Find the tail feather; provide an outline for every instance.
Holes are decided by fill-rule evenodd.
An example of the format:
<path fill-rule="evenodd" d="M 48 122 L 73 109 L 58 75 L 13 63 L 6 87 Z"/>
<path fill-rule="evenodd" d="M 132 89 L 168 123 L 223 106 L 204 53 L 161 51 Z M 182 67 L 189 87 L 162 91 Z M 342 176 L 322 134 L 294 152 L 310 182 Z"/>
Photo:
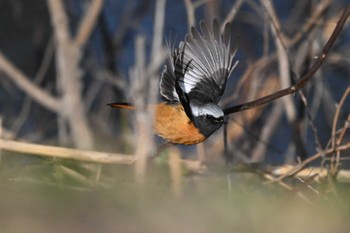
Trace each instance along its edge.
<path fill-rule="evenodd" d="M 110 107 L 117 108 L 121 108 L 125 109 L 134 110 L 135 108 L 135 106 L 129 103 L 109 103 L 111 104 L 106 104 L 110 106 Z"/>

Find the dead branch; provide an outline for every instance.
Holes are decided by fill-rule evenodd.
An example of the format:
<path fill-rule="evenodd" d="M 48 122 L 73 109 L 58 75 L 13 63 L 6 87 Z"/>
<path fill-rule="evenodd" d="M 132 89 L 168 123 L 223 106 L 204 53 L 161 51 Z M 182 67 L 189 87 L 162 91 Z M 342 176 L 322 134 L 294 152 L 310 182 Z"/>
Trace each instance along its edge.
<path fill-rule="evenodd" d="M 224 109 L 225 115 L 231 114 L 236 112 L 243 111 L 265 104 L 282 97 L 287 95 L 292 94 L 304 87 L 306 83 L 310 80 L 323 63 L 331 49 L 335 41 L 341 32 L 346 21 L 350 14 L 350 6 L 347 6 L 344 10 L 331 36 L 322 50 L 321 54 L 317 58 L 307 73 L 291 87 L 287 88 L 266 96 L 253 101 L 231 107 Z"/>
<path fill-rule="evenodd" d="M 281 27 L 276 14 L 273 8 L 272 4 L 270 0 L 261 0 L 262 4 L 265 8 L 270 22 L 270 29 L 274 37 L 277 50 L 278 61 L 279 75 L 281 84 L 281 88 L 286 88 L 291 85 L 290 70 L 288 51 L 284 40 L 284 36 L 281 31 Z M 282 99 L 286 105 L 284 105 L 289 123 L 291 124 L 295 121 L 296 115 L 296 110 L 291 96 L 287 96 Z"/>
<path fill-rule="evenodd" d="M 306 165 L 320 158 L 334 153 L 335 152 L 347 150 L 350 148 L 350 142 L 346 144 L 344 144 L 339 146 L 334 149 L 333 148 L 320 152 L 319 152 L 312 156 L 306 159 L 301 163 L 297 165 L 292 167 L 289 171 L 270 182 L 267 183 L 271 183 L 278 182 L 280 181 L 287 177 L 291 176 L 302 170 Z"/>
<path fill-rule="evenodd" d="M 16 67 L 0 52 L 0 70 L 4 72 L 15 84 L 29 96 L 37 102 L 49 110 L 57 114 L 64 114 L 60 110 L 60 99 L 50 94 L 44 90 L 40 87 L 36 85 Z"/>
<path fill-rule="evenodd" d="M 332 0 L 323 0 L 325 1 L 321 1 L 317 4 L 315 9 L 313 10 L 312 15 L 310 18 L 292 38 L 286 38 L 288 42 L 289 45 L 292 45 L 297 43 L 302 38 L 304 34 L 311 31 L 313 27 L 315 27 L 320 19 L 320 18 L 325 12 L 331 4 L 332 2 Z"/>
<path fill-rule="evenodd" d="M 244 2 L 246 0 L 237 0 L 233 5 L 229 13 L 228 13 L 221 26 L 221 30 L 223 33 L 225 25 L 230 22 L 236 17 L 237 13 Z"/>
<path fill-rule="evenodd" d="M 136 63 L 134 67 L 130 70 L 131 88 L 133 93 L 132 98 L 136 108 L 135 111 L 135 119 L 136 117 L 135 125 L 136 131 L 135 140 L 135 144 L 136 148 L 135 155 L 138 159 L 135 168 L 135 179 L 140 183 L 144 182 L 146 170 L 148 157 L 150 156 L 152 148 L 151 144 L 153 145 L 151 138 L 152 138 L 152 130 L 149 122 L 154 122 L 149 119 L 151 115 L 147 114 L 147 103 L 144 97 L 148 95 L 144 93 L 148 89 L 144 87 L 147 80 L 144 74 L 146 60 L 145 53 L 145 36 L 137 36 L 135 43 L 136 51 L 135 50 Z"/>
<path fill-rule="evenodd" d="M 192 0 L 184 0 L 186 10 L 187 14 L 188 26 L 190 32 L 190 28 L 194 26 L 195 24 L 195 15 L 194 13 L 195 9 L 193 5 Z"/>
<path fill-rule="evenodd" d="M 137 159 L 135 166 L 135 178 L 140 183 L 144 183 L 147 166 L 147 162 L 149 158 L 154 152 L 155 147 L 154 143 L 153 124 L 149 124 L 154 121 L 154 115 L 155 107 L 152 103 L 156 102 L 158 83 L 158 79 L 154 74 L 149 76 L 147 75 L 162 63 L 163 55 L 163 50 L 162 41 L 165 13 L 165 0 L 157 0 L 154 18 L 154 31 L 152 44 L 151 57 L 149 64 L 147 64 L 146 59 L 145 43 L 146 37 L 138 35 L 135 42 L 136 52 L 135 50 L 136 63 L 130 73 L 132 96 L 136 109 L 135 113 L 136 119 L 135 126 L 137 134 L 136 135 L 136 150 L 135 155 Z"/>
<path fill-rule="evenodd" d="M 92 2 L 88 11 L 80 26 L 76 39 L 74 41 L 69 33 L 68 24 L 68 20 L 61 0 L 49 0 L 48 4 L 50 11 L 57 47 L 56 57 L 57 67 L 57 74 L 60 86 L 59 89 L 62 94 L 62 110 L 65 114 L 66 118 L 71 130 L 71 135 L 76 147 L 89 149 L 93 147 L 93 137 L 86 114 L 86 110 L 82 98 L 82 90 L 81 73 L 79 66 L 82 51 L 81 50 L 91 32 L 96 20 L 97 16 L 101 9 L 103 0 L 96 0 Z"/>
<path fill-rule="evenodd" d="M 244 112 L 235 115 L 233 119 L 230 119 L 235 123 L 231 124 L 228 124 L 227 129 L 227 139 L 229 142 L 233 140 L 243 136 L 245 132 L 245 128 L 241 125 L 247 126 L 251 125 L 261 114 L 265 106 L 260 107 L 249 111 Z M 278 89 L 279 83 L 275 76 L 270 76 L 270 78 L 266 79 L 263 86 L 259 88 L 254 97 L 257 98 L 260 96 L 265 96 L 269 91 Z M 211 137 L 213 138 L 212 143 L 208 152 L 209 155 L 217 155 L 221 154 L 224 150 L 224 145 L 223 140 L 218 140 L 217 137 L 221 137 L 221 135 L 212 135 Z M 250 89 L 246 89 L 245 93 L 254 93 Z M 257 67 L 257 73 L 261 69 Z M 259 67 L 261 62 L 258 64 L 256 63 Z M 245 158 L 248 160 L 250 159 Z M 252 66 L 255 67 L 257 66 Z M 256 71 L 251 71 L 254 72 Z"/>
<path fill-rule="evenodd" d="M 342 141 L 346 131 L 347 130 L 345 126 L 343 129 L 344 129 L 340 135 L 339 136 L 337 140 L 336 139 L 336 127 L 339 119 L 340 111 L 342 108 L 346 99 L 350 94 L 350 87 L 348 87 L 346 91 L 344 93 L 336 109 L 332 126 L 332 130 L 331 147 L 333 149 L 340 145 Z M 337 171 L 340 164 L 340 152 L 336 152 L 335 163 L 334 167 L 332 164 L 332 172 L 334 173 Z M 349 120 L 350 116 L 350 114 L 348 118 Z"/>
<path fill-rule="evenodd" d="M 309 167 L 294 173 L 294 175 L 293 176 L 304 180 L 313 177 L 313 180 L 318 182 L 325 179 L 329 175 L 329 171 L 327 169 L 319 167 Z M 285 175 L 290 173 L 291 170 L 296 170 L 298 169 L 294 166 L 290 165 L 286 165 L 278 167 L 272 169 L 271 174 L 275 176 L 285 176 Z M 337 182 L 342 183 L 350 183 L 350 170 L 339 170 L 335 176 L 334 178 Z"/>
<path fill-rule="evenodd" d="M 258 143 L 253 150 L 251 154 L 251 161 L 254 162 L 260 162 L 264 160 L 267 148 L 268 148 L 268 143 L 274 132 L 280 122 L 280 119 L 282 115 L 283 104 L 281 103 L 276 103 L 270 114 L 267 118 L 268 119 L 263 128 L 259 137 L 259 141 Z"/>
<path fill-rule="evenodd" d="M 334 148 L 340 144 L 340 142 L 338 141 L 336 141 L 336 128 L 339 118 L 340 112 L 343 106 L 346 99 L 350 94 L 350 87 L 348 87 L 346 91 L 344 93 L 341 99 L 338 104 L 336 109 L 332 126 L 332 135 L 331 148 Z"/>
<path fill-rule="evenodd" d="M 270 30 L 276 45 L 277 52 L 278 70 L 281 86 L 282 89 L 286 88 L 291 85 L 291 78 L 290 71 L 292 68 L 290 62 L 289 52 L 286 43 L 284 34 L 282 33 L 281 26 L 273 6 L 270 0 L 260 0 L 265 10 L 270 26 Z M 296 127 L 297 111 L 293 99 L 291 95 L 288 95 L 281 99 L 283 100 L 285 112 L 291 129 L 293 141 L 298 153 L 301 158 L 305 158 L 306 154 L 303 143 L 300 136 L 300 133 L 297 126 Z"/>
<path fill-rule="evenodd" d="M 4 140 L 0 139 L 0 149 L 6 151 L 42 156 L 47 157 L 52 157 L 56 158 L 77 160 L 87 162 L 99 163 L 108 164 L 131 164 L 135 161 L 135 157 L 130 155 L 126 155 L 113 153 L 101 152 L 81 150 L 52 146 L 42 145 L 37 144 L 14 141 L 8 140 Z"/>
<path fill-rule="evenodd" d="M 52 39 L 50 39 L 50 40 L 45 51 L 45 53 L 40 66 L 36 74 L 33 79 L 33 84 L 38 85 L 41 83 L 45 76 L 48 70 L 50 64 L 52 60 L 54 53 L 54 44 Z M 21 129 L 27 119 L 28 115 L 29 115 L 32 104 L 32 99 L 30 95 L 26 95 L 22 104 L 21 110 L 16 119 L 12 127 L 12 131 L 13 131 L 16 136 L 18 132 Z"/>
<path fill-rule="evenodd" d="M 100 164 L 113 164 L 130 165 L 134 165 L 138 158 L 136 156 L 132 155 L 104 152 L 74 149 L 62 147 L 44 145 L 24 142 L 20 142 L 11 140 L 6 140 L 0 139 L 0 151 L 5 151 L 26 154 L 52 158 L 67 159 Z M 203 172 L 206 168 L 205 166 L 197 161 L 191 160 L 179 159 L 182 165 L 191 171 L 198 173 Z M 1 154 L 2 156 L 5 154 Z"/>
<path fill-rule="evenodd" d="M 78 29 L 78 32 L 74 40 L 76 46 L 79 48 L 83 47 L 88 39 L 96 23 L 97 18 L 101 11 L 103 4 L 104 0 L 93 0 L 90 4 L 89 8 L 88 9 L 85 14 L 84 18 L 81 20 L 80 25 Z"/>

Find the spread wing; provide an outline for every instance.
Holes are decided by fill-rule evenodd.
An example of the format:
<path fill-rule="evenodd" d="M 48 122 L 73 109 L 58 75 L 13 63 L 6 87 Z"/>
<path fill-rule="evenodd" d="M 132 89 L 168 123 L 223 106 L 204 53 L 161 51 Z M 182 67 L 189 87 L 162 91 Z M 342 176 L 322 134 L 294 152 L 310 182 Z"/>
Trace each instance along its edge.
<path fill-rule="evenodd" d="M 160 85 L 160 94 L 162 99 L 167 102 L 174 103 L 178 102 L 180 101 L 175 86 L 176 80 L 183 78 L 184 74 L 178 71 L 177 72 L 175 71 L 175 67 L 177 67 L 177 70 L 181 70 L 181 69 L 184 65 L 182 61 L 181 60 L 181 56 L 182 58 L 184 54 L 183 52 L 184 51 L 179 48 L 174 50 L 173 51 L 169 49 L 168 52 L 169 53 L 168 58 L 165 63 L 163 71 L 161 77 L 159 87 Z"/>
<path fill-rule="evenodd" d="M 226 83 L 237 63 L 233 60 L 235 55 L 236 49 L 230 38 L 230 25 L 226 23 L 224 33 L 220 33 L 220 26 L 217 20 L 214 20 L 210 30 L 204 21 L 200 21 L 200 33 L 194 28 L 191 29 L 191 33 L 185 37 L 185 41 L 180 43 L 179 48 L 174 51 L 166 62 L 161 78 L 160 85 L 160 92 L 163 100 L 170 102 L 179 102 L 179 97 L 175 89 L 175 82 L 178 82 L 182 90 L 188 97 L 190 101 L 195 100 L 204 103 L 209 102 L 218 103 L 224 91 Z"/>

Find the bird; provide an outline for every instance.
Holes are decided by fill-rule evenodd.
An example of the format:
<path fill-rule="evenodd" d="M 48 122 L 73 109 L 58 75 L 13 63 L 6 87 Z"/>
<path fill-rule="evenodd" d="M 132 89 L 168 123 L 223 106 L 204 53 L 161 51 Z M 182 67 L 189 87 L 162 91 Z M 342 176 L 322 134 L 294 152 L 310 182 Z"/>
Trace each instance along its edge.
<path fill-rule="evenodd" d="M 200 30 L 191 26 L 190 33 L 186 34 L 185 39 L 179 43 L 178 48 L 168 48 L 169 55 L 165 62 L 163 70 L 160 78 L 159 89 L 162 102 L 156 105 L 155 110 L 154 130 L 157 135 L 169 142 L 175 144 L 191 145 L 200 143 L 204 141 L 220 128 L 224 122 L 224 111 L 218 104 L 224 92 L 227 82 L 238 63 L 235 59 L 237 48 L 236 43 L 232 40 L 230 23 L 226 23 L 223 32 L 221 32 L 218 20 L 214 19 L 211 24 L 211 28 L 203 19 L 199 22 Z M 133 109 L 133 105 L 128 103 L 110 103 L 110 107 Z"/>

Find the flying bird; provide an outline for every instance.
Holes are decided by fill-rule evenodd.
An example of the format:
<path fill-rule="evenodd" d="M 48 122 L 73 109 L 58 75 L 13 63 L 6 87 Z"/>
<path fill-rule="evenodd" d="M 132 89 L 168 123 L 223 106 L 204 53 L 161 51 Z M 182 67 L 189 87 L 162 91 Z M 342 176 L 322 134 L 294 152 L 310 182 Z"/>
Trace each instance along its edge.
<path fill-rule="evenodd" d="M 226 24 L 223 33 L 221 33 L 219 23 L 215 19 L 209 28 L 203 19 L 200 23 L 200 31 L 192 27 L 190 33 L 186 35 L 185 40 L 180 42 L 178 48 L 170 50 L 168 59 L 166 60 L 159 84 L 160 94 L 163 101 L 156 106 L 154 128 L 156 134 L 168 141 L 175 144 L 193 145 L 204 141 L 217 130 L 221 127 L 224 122 L 224 112 L 218 103 L 225 90 L 226 83 L 238 62 L 234 60 L 236 49 L 235 43 L 231 40 L 230 22 Z M 109 106 L 120 108 L 133 108 L 132 105 L 125 103 L 113 103 Z"/>

